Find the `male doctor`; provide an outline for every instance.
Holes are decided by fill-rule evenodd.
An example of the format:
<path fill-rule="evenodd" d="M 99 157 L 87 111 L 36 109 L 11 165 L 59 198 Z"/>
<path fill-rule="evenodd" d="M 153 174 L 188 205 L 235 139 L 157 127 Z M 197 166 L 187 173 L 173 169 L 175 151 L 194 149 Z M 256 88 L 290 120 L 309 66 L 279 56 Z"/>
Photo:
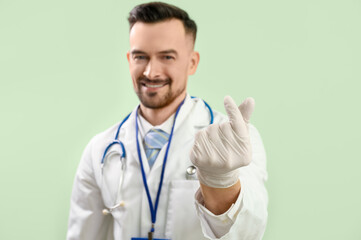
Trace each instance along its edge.
<path fill-rule="evenodd" d="M 193 240 L 210 239 L 261 240 L 266 227 L 268 198 L 264 183 L 267 178 L 265 153 L 260 136 L 255 127 L 248 123 L 254 107 L 254 100 L 248 97 L 238 108 L 231 97 L 225 97 L 224 104 L 228 117 L 210 109 L 203 100 L 189 97 L 186 90 L 188 76 L 195 73 L 200 59 L 199 53 L 194 50 L 197 28 L 186 12 L 176 7 L 165 3 L 154 2 L 138 5 L 131 11 L 128 19 L 130 26 L 130 49 L 127 55 L 133 86 L 140 103 L 122 124 L 118 123 L 93 138 L 85 149 L 76 174 L 72 193 L 67 240 L 88 240 L 115 239 L 119 240 L 152 239 Z M 115 139 L 121 143 L 110 145 Z"/>

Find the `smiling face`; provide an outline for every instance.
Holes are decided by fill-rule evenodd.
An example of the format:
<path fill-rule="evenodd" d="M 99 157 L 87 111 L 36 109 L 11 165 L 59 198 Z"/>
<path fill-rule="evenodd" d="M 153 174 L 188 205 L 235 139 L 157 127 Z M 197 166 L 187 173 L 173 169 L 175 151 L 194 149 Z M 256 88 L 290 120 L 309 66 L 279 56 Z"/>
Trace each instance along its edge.
<path fill-rule="evenodd" d="M 130 72 L 134 89 L 142 105 L 147 108 L 152 109 L 161 109 L 166 107 L 173 103 L 178 105 L 185 97 L 188 76 L 195 73 L 199 59 L 199 54 L 193 50 L 193 39 L 191 35 L 186 33 L 182 22 L 176 19 L 172 19 L 156 23 L 148 23 L 138 22 L 134 24 L 130 32 L 130 50 L 127 54 Z"/>

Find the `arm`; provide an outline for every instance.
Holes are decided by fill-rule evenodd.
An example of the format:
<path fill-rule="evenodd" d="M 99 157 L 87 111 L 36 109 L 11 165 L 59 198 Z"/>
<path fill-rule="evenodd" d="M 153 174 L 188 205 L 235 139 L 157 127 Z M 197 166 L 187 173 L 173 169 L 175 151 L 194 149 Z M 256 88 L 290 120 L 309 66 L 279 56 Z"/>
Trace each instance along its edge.
<path fill-rule="evenodd" d="M 234 234 L 237 239 L 260 239 L 265 229 L 265 224 L 267 217 L 267 206 L 268 200 L 264 182 L 268 176 L 265 167 L 265 156 L 262 142 L 256 129 L 252 126 L 247 124 L 254 107 L 253 99 L 248 99 L 237 108 L 232 99 L 225 97 L 225 107 L 229 118 L 229 122 L 220 124 L 214 124 L 197 134 L 191 154 L 192 163 L 197 166 L 197 173 L 200 181 L 201 189 L 201 193 L 196 194 L 198 212 L 202 225 L 203 231 L 208 238 L 214 238 L 222 236 L 226 239 Z M 210 229 L 213 231 L 208 231 L 204 229 Z M 249 238 L 250 234 L 254 238 Z"/>
<path fill-rule="evenodd" d="M 235 184 L 227 188 L 216 188 L 210 187 L 202 183 L 200 183 L 201 192 L 204 200 L 205 207 L 215 215 L 219 215 L 225 213 L 236 201 L 240 193 L 241 189 L 241 184 L 239 179 Z"/>
<path fill-rule="evenodd" d="M 106 236 L 110 236 L 111 217 L 107 216 L 103 216 L 102 211 L 104 207 L 100 191 L 96 183 L 93 170 L 91 154 L 91 143 L 89 143 L 83 153 L 80 163 L 78 167 L 73 186 L 69 218 L 68 225 L 67 240 L 88 240 L 107 239 Z"/>

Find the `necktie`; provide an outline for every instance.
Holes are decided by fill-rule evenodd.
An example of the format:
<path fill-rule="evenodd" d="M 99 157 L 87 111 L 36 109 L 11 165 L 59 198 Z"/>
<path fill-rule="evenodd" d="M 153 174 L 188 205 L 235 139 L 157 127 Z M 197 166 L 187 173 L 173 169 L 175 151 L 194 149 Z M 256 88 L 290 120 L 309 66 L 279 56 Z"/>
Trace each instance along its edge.
<path fill-rule="evenodd" d="M 152 129 L 145 135 L 144 140 L 145 152 L 147 157 L 150 168 L 152 167 L 162 147 L 168 142 L 169 134 L 159 129 Z"/>

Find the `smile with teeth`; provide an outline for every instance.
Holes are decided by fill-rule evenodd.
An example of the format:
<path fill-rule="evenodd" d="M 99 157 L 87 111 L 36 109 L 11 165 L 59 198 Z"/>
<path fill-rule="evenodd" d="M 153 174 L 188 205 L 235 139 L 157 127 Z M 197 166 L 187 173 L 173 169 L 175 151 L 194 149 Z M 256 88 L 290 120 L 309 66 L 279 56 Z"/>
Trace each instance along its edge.
<path fill-rule="evenodd" d="M 166 85 L 166 83 L 162 83 L 164 84 L 145 84 L 143 85 L 149 88 L 158 88 L 162 87 Z"/>

